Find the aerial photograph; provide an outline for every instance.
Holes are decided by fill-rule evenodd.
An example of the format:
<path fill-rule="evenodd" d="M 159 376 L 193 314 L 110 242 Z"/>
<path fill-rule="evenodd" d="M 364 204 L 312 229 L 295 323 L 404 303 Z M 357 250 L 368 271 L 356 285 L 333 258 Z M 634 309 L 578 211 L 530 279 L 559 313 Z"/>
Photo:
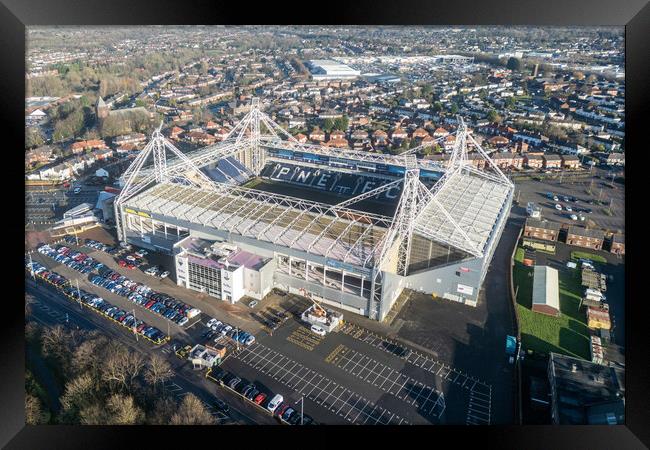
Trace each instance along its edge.
<path fill-rule="evenodd" d="M 396 425 L 625 424 L 625 28 L 621 27 L 439 26 L 26 26 L 25 158 L 25 416 L 27 424 L 130 425 Z"/>

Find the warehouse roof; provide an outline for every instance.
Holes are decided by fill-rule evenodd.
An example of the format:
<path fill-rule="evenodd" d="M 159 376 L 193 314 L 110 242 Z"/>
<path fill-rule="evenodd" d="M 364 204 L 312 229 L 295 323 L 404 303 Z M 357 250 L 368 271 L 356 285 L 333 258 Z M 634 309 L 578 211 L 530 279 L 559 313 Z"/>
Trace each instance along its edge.
<path fill-rule="evenodd" d="M 560 307 L 559 302 L 559 291 L 558 272 L 557 270 L 547 266 L 534 266 L 532 305 L 544 305 L 552 307 L 559 311 Z"/>

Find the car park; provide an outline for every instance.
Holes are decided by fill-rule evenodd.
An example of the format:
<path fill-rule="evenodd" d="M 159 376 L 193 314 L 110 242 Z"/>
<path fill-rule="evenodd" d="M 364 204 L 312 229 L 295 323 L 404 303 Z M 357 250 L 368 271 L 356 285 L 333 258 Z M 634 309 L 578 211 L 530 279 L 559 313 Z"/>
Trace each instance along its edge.
<path fill-rule="evenodd" d="M 233 379 L 228 382 L 228 386 L 232 389 L 234 390 L 236 387 L 241 381 L 242 380 L 238 377 L 234 377 Z"/>
<path fill-rule="evenodd" d="M 229 411 L 229 405 L 221 400 L 217 399 L 215 399 L 214 402 L 215 407 L 219 410 L 225 413 L 228 413 Z"/>

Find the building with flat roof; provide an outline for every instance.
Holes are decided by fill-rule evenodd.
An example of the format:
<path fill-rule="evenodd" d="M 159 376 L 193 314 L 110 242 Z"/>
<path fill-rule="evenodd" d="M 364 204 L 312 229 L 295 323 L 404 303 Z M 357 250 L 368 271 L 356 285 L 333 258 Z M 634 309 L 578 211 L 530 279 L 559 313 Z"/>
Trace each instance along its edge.
<path fill-rule="evenodd" d="M 361 72 L 353 69 L 343 63 L 333 60 L 311 60 L 306 64 L 310 71 L 314 80 L 324 80 L 347 79 L 354 79 L 360 76 Z"/>
<path fill-rule="evenodd" d="M 179 286 L 198 291 L 231 303 L 239 301 L 244 295 L 259 299 L 263 298 L 272 289 L 272 279 L 275 266 L 271 258 L 265 258 L 243 250 L 234 245 L 225 242 L 213 241 L 192 236 L 188 236 L 174 244 L 174 254 L 177 282 Z"/>
<path fill-rule="evenodd" d="M 548 377 L 551 389 L 551 407 L 553 424 L 563 424 L 616 425 L 625 423 L 625 398 L 624 369 L 617 367 L 611 367 L 555 353 L 550 353 L 548 368 Z"/>
<path fill-rule="evenodd" d="M 558 271 L 548 266 L 534 266 L 533 288 L 532 299 L 532 311 L 548 315 L 558 316 L 560 312 L 559 297 L 559 292 Z"/>

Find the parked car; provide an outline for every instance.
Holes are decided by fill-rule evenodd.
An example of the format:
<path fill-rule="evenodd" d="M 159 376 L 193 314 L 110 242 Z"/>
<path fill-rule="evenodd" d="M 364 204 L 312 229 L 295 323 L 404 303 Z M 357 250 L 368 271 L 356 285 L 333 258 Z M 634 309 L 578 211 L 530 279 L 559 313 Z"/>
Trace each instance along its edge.
<path fill-rule="evenodd" d="M 253 402 L 259 405 L 263 405 L 262 404 L 267 397 L 267 395 L 263 393 L 259 393 L 254 399 Z"/>
<path fill-rule="evenodd" d="M 284 399 L 282 395 L 280 394 L 276 394 L 270 401 L 267 406 L 267 408 L 272 414 L 278 406 L 282 403 Z"/>
<path fill-rule="evenodd" d="M 326 330 L 321 327 L 316 325 L 312 325 L 310 329 L 312 332 L 320 336 L 325 336 L 326 334 Z"/>
<path fill-rule="evenodd" d="M 562 211 L 562 206 L 559 204 L 555 204 L 555 209 L 559 211 Z"/>
<path fill-rule="evenodd" d="M 158 276 L 163 279 L 169 276 L 170 272 L 169 271 L 165 271 L 163 272 Z"/>

